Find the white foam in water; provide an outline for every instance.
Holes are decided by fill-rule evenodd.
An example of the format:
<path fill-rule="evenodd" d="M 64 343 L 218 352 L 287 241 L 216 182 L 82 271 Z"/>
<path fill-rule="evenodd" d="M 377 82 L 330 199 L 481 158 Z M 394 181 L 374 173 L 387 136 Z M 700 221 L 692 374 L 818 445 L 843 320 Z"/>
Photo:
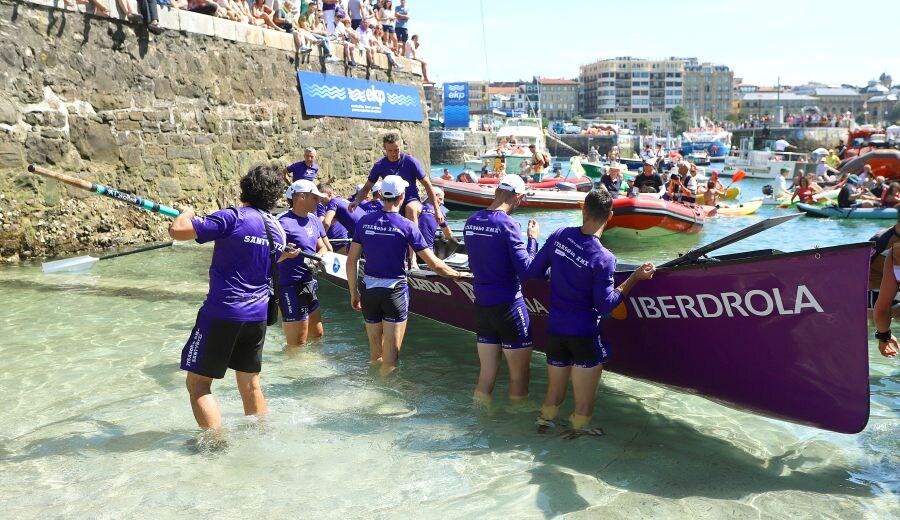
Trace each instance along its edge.
<path fill-rule="evenodd" d="M 6 405 L 0 427 L 0 498 L 7 518 L 86 517 L 152 517 L 457 518 L 641 517 L 658 518 L 898 518 L 898 386 L 895 361 L 879 357 L 872 346 L 872 419 L 862 435 L 839 435 L 755 416 L 612 374 L 604 374 L 592 425 L 604 428 L 606 437 L 566 440 L 557 432 L 537 435 L 533 422 L 546 385 L 545 359 L 535 355 L 529 403 L 509 406 L 507 369 L 501 370 L 491 412 L 478 412 L 471 403 L 478 368 L 473 335 L 415 317 L 411 318 L 398 372 L 383 380 L 371 368 L 361 315 L 349 309 L 346 292 L 323 285 L 320 292 L 326 335 L 291 358 L 281 351 L 283 338 L 277 326 L 268 331 L 261 378 L 270 412 L 262 421 L 244 416 L 232 373 L 212 386 L 223 413 L 225 445 L 217 448 L 196 429 L 177 361 L 206 290 L 210 249 L 187 247 L 100 262 L 87 273 L 44 275 L 37 266 L 0 268 L 2 387 Z M 771 247 L 787 250 L 866 239 L 881 225 L 801 219 L 732 247 L 738 250 Z M 514 215 L 524 225 L 528 218 L 539 217 L 544 239 L 558 226 L 578 224 L 578 212 L 518 212 Z M 625 261 L 666 260 L 685 248 L 675 241 L 642 246 L 621 255 Z M 736 229 L 723 219 L 697 239 L 703 244 Z M 450 224 L 459 228 L 468 213 L 450 212 Z M 562 418 L 572 413 L 571 396 L 561 409 Z M 754 183 L 743 180 L 744 192 L 752 196 Z"/>

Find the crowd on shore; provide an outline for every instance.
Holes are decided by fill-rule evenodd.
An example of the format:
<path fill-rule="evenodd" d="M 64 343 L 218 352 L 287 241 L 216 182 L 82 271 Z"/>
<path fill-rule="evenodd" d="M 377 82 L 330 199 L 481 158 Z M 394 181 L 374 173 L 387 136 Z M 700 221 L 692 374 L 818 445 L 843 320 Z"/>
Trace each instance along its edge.
<path fill-rule="evenodd" d="M 310 53 L 315 45 L 321 48 L 321 54 L 328 63 L 341 61 L 333 51 L 333 45 L 342 45 L 345 49 L 343 62 L 349 67 L 376 67 L 375 54 L 384 54 L 393 69 L 400 70 L 404 67 L 395 59 L 399 56 L 421 63 L 424 82 L 430 83 L 427 74 L 427 63 L 419 52 L 419 36 L 409 32 L 411 16 L 406 0 L 398 0 L 396 7 L 392 0 L 137 0 L 138 12 L 134 12 L 128 0 L 116 0 L 119 13 L 131 23 L 144 23 L 151 32 L 161 32 L 158 8 L 179 9 L 260 27 L 264 29 L 292 34 L 298 53 Z M 110 16 L 110 10 L 99 0 L 65 0 L 67 6 L 73 7 L 79 4 L 91 4 L 97 16 Z M 359 64 L 355 58 L 356 50 L 366 56 L 366 64 Z"/>
<path fill-rule="evenodd" d="M 783 123 L 790 127 L 848 127 L 852 126 L 855 120 L 853 114 L 849 111 L 843 114 L 817 113 L 795 114 L 786 114 Z M 737 128 L 762 128 L 776 123 L 776 116 L 769 114 L 751 116 L 739 124 Z"/>

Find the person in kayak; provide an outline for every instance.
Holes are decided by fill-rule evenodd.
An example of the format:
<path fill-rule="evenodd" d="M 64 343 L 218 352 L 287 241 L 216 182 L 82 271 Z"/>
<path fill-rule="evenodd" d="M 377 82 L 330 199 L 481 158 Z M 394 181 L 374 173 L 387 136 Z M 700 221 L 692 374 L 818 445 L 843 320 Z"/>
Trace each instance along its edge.
<path fill-rule="evenodd" d="M 664 185 L 662 178 L 659 174 L 654 171 L 655 160 L 645 160 L 643 164 L 643 170 L 641 174 L 636 176 L 631 182 L 631 186 L 630 190 L 633 194 L 637 192 L 642 193 L 660 193 Z"/>
<path fill-rule="evenodd" d="M 346 263 L 348 286 L 352 308 L 362 312 L 370 348 L 370 358 L 373 364 L 380 363 L 381 375 L 386 375 L 396 368 L 406 328 L 408 314 L 409 294 L 404 266 L 408 248 L 412 248 L 426 263 L 432 271 L 443 277 L 460 279 L 466 275 L 449 267 L 427 248 L 422 234 L 412 222 L 398 214 L 403 204 L 408 182 L 396 175 L 387 175 L 381 183 L 385 206 L 382 210 L 367 214 L 360 219 L 356 227 Z M 357 278 L 359 258 L 366 256 L 365 273 L 361 285 Z"/>
<path fill-rule="evenodd" d="M 293 354 L 310 338 L 317 338 L 323 336 L 324 332 L 317 294 L 318 285 L 312 271 L 301 256 L 278 263 L 278 270 L 280 296 L 279 303 L 282 319 L 282 325 L 286 340 L 286 351 Z M 321 256 L 328 251 L 326 233 L 322 223 L 315 215 L 316 204 L 327 197 L 319 191 L 312 181 L 301 179 L 291 184 L 285 195 L 292 208 L 277 216 L 278 220 L 285 232 L 288 244 L 302 252 Z"/>
<path fill-rule="evenodd" d="M 228 368 L 234 369 L 245 415 L 260 415 L 268 411 L 260 383 L 261 360 L 265 337 L 269 295 L 272 249 L 283 251 L 286 241 L 284 232 L 277 220 L 269 212 L 283 196 L 283 171 L 273 166 L 257 166 L 250 170 L 240 181 L 242 207 L 224 209 L 203 217 L 196 217 L 192 208 L 185 208 L 169 227 L 169 235 L 176 240 L 195 240 L 199 243 L 215 241 L 209 271 L 209 291 L 198 313 L 195 324 L 181 355 L 181 369 L 187 371 L 186 384 L 195 420 L 202 430 L 221 430 L 221 414 L 217 401 L 211 391 L 212 380 L 223 378 Z M 283 252 L 281 260 L 297 257 L 298 252 Z"/>
<path fill-rule="evenodd" d="M 816 202 L 813 189 L 810 187 L 809 180 L 802 176 L 799 180 L 800 185 L 794 192 L 790 200 L 790 204 L 794 203 L 795 199 L 802 203 L 811 204 Z"/>
<path fill-rule="evenodd" d="M 707 182 L 704 194 L 704 205 L 708 206 L 717 207 L 718 200 L 720 197 L 725 195 L 725 190 L 720 190 L 717 186 L 717 181 L 711 179 Z"/>
<path fill-rule="evenodd" d="M 444 194 L 443 189 L 439 187 L 435 187 L 435 193 L 439 206 L 438 208 L 433 207 L 430 202 L 425 202 L 423 205 L 422 215 L 419 220 L 419 229 L 425 240 L 427 247 L 433 250 L 437 230 L 441 229 L 443 236 L 446 241 L 456 243 L 456 240 L 446 221 L 446 209 L 443 205 L 444 201 Z M 435 211 L 439 211 L 445 216 L 444 221 L 439 224 L 435 216 Z"/>
<path fill-rule="evenodd" d="M 787 178 L 790 174 L 790 169 L 785 167 L 780 169 L 779 174 L 775 178 L 773 198 L 779 199 L 787 197 L 791 193 L 788 189 L 787 182 Z"/>
<path fill-rule="evenodd" d="M 404 179 L 408 184 L 404 198 L 403 207 L 400 208 L 401 214 L 417 225 L 422 206 L 417 186 L 417 181 L 421 183 L 425 190 L 428 201 L 435 207 L 438 207 L 432 183 L 420 162 L 413 156 L 402 151 L 403 143 L 399 132 L 389 132 L 383 136 L 382 140 L 385 157 L 377 161 L 372 168 L 366 182 L 354 198 L 349 208 L 350 213 L 366 198 L 374 185 L 379 179 L 391 175 L 397 175 Z M 442 214 L 435 213 L 438 223 L 444 222 L 444 218 Z"/>
<path fill-rule="evenodd" d="M 602 429 L 587 429 L 593 413 L 596 394 L 604 362 L 610 357 L 610 344 L 603 339 L 600 318 L 617 307 L 638 281 L 651 279 L 656 270 L 651 262 L 644 263 L 616 288 L 614 284 L 615 256 L 601 244 L 600 238 L 612 212 L 612 198 L 606 190 L 595 189 L 587 194 L 582 209 L 582 226 L 561 228 L 551 235 L 535 257 L 528 271 L 528 277 L 545 277 L 550 268 L 550 303 L 546 351 L 548 374 L 548 388 L 537 423 L 539 432 L 544 432 L 553 427 L 571 376 L 575 399 L 575 410 L 569 419 L 572 430 L 569 438 L 585 434 L 602 435 Z"/>
<path fill-rule="evenodd" d="M 878 199 L 859 190 L 859 181 L 857 175 L 850 175 L 840 189 L 837 199 L 838 207 L 843 208 L 871 208 L 876 206 Z"/>
<path fill-rule="evenodd" d="M 532 342 L 529 314 L 521 290 L 521 280 L 525 279 L 532 259 L 536 253 L 539 227 L 535 220 L 529 220 L 527 230 L 527 245 L 522 241 L 520 225 L 510 216 L 525 198 L 526 185 L 518 176 L 506 175 L 497 185 L 493 202 L 485 209 L 479 210 L 467 219 L 464 230 L 470 268 L 474 277 L 475 317 L 477 342 L 476 346 L 480 363 L 480 372 L 474 395 L 476 401 L 488 406 L 500 367 L 501 351 L 506 359 L 510 374 L 509 394 L 510 400 L 522 400 L 528 396 Z"/>
<path fill-rule="evenodd" d="M 897 338 L 892 333 L 890 327 L 892 316 L 892 307 L 900 285 L 900 246 L 895 244 L 891 248 L 886 250 L 887 255 L 883 262 L 883 272 L 878 295 L 874 307 L 875 336 L 878 341 L 879 352 L 886 357 L 896 357 L 900 348 Z"/>

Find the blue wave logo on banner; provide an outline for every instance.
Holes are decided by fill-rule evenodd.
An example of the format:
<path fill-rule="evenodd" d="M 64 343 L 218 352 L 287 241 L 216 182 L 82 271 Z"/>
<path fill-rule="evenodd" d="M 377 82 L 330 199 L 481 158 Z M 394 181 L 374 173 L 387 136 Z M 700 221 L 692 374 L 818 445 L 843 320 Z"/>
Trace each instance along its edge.
<path fill-rule="evenodd" d="M 468 83 L 445 83 L 443 95 L 444 107 L 444 128 L 468 128 L 469 124 L 468 87 Z"/>
<path fill-rule="evenodd" d="M 418 89 L 412 86 L 350 78 L 339 76 L 301 71 L 297 71 L 304 111 L 309 116 L 327 116 L 420 122 L 424 120 L 424 114 Z"/>

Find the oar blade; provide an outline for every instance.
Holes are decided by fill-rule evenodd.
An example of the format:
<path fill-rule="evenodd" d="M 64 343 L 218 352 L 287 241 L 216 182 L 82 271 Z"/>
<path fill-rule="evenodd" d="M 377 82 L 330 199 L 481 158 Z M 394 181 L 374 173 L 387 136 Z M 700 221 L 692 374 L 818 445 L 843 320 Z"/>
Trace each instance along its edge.
<path fill-rule="evenodd" d="M 46 273 L 65 272 L 82 271 L 90 269 L 93 265 L 99 261 L 99 258 L 88 256 L 82 256 L 80 257 L 72 258 L 48 262 L 42 263 L 42 271 Z"/>

